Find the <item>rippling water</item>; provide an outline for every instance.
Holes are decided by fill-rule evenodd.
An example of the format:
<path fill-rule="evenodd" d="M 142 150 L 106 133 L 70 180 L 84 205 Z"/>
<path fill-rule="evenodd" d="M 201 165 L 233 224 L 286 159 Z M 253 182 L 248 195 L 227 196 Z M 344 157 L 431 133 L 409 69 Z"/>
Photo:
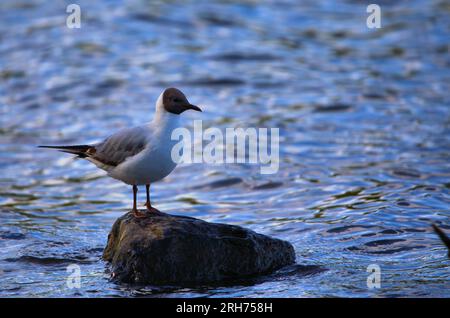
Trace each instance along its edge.
<path fill-rule="evenodd" d="M 382 9 L 382 29 L 366 29 L 366 4 L 360 1 L 225 1 L 77 1 L 82 10 L 82 29 L 65 28 L 66 1 L 36 1 L 1 1 L 0 31 L 0 296 L 231 296 L 244 297 L 382 296 L 450 296 L 449 263 L 446 250 L 431 229 L 433 221 L 448 232 L 450 199 L 450 110 L 449 5 L 447 1 L 378 1 Z M 98 141 L 119 128 L 150 120 L 157 95 L 167 86 L 179 86 L 194 103 L 201 105 L 205 112 L 186 115 L 186 126 L 192 126 L 192 119 L 202 119 L 207 127 L 280 127 L 280 171 L 274 175 L 260 175 L 258 165 L 181 165 L 165 180 L 153 186 L 154 204 L 163 211 L 242 226 L 289 241 L 295 246 L 298 264 L 268 276 L 230 286 L 189 289 L 118 285 L 110 282 L 101 254 L 113 221 L 131 207 L 131 188 L 105 176 L 90 163 L 59 153 L 34 148 L 39 144 L 66 144 Z M 69 289 L 66 284 L 68 264 L 79 264 L 82 276 L 80 289 Z M 366 268 L 373 263 L 381 267 L 381 289 L 368 289 Z"/>

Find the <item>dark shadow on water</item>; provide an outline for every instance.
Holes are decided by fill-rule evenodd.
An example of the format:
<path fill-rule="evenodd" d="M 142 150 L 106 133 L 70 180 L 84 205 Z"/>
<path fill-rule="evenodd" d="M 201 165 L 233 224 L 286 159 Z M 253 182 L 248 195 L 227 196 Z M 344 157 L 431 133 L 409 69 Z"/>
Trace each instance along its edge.
<path fill-rule="evenodd" d="M 227 187 L 242 183 L 243 179 L 237 177 L 233 177 L 231 178 L 221 179 L 204 184 L 196 186 L 195 186 L 191 189 L 214 189 L 223 187 Z"/>
<path fill-rule="evenodd" d="M 318 265 L 303 265 L 296 264 L 292 265 L 286 266 L 272 273 L 255 277 L 249 277 L 231 280 L 215 283 L 211 283 L 202 285 L 194 284 L 184 284 L 180 286 L 167 285 L 163 286 L 156 286 L 140 284 L 117 284 L 118 287 L 126 289 L 135 297 L 156 297 L 168 294 L 184 292 L 196 294 L 214 294 L 214 290 L 220 288 L 227 288 L 231 287 L 235 288 L 242 287 L 247 287 L 261 284 L 269 282 L 288 280 L 294 277 L 299 278 L 313 276 L 327 271 L 327 269 Z"/>

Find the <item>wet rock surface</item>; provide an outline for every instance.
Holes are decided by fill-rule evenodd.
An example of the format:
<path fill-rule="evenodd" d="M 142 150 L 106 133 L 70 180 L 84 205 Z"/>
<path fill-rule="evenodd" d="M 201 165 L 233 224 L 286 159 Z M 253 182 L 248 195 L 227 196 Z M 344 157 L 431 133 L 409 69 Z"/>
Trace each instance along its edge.
<path fill-rule="evenodd" d="M 269 273 L 286 265 L 294 264 L 295 258 L 294 247 L 288 242 L 266 236 L 238 226 L 216 223 L 212 223 L 189 217 L 164 214 L 151 214 L 143 218 L 136 218 L 129 212 L 116 220 L 108 238 L 108 242 L 103 254 L 103 258 L 111 263 L 111 269 L 115 280 L 127 283 L 167 284 L 182 285 L 225 282 L 231 280 Z"/>

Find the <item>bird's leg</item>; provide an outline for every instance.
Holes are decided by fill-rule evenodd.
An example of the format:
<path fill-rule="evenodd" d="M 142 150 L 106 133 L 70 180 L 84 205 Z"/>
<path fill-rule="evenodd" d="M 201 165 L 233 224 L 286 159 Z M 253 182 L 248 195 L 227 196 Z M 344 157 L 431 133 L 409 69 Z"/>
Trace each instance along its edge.
<path fill-rule="evenodd" d="M 151 209 L 150 196 L 150 184 L 146 184 L 146 201 L 145 205 L 149 211 Z"/>
<path fill-rule="evenodd" d="M 138 189 L 136 185 L 133 185 L 133 206 L 132 210 L 133 212 L 137 211 L 136 203 L 137 197 L 137 193 Z"/>
<path fill-rule="evenodd" d="M 150 184 L 147 184 L 146 187 L 146 192 L 147 198 L 146 203 L 145 205 L 148 211 L 151 212 L 156 213 L 160 213 L 160 211 L 155 208 L 151 206 L 150 197 Z"/>
<path fill-rule="evenodd" d="M 136 218 L 140 218 L 145 217 L 145 214 L 138 211 L 137 206 L 137 202 L 136 204 L 137 198 L 138 187 L 135 185 L 133 185 L 133 206 L 132 210 L 133 214 Z"/>

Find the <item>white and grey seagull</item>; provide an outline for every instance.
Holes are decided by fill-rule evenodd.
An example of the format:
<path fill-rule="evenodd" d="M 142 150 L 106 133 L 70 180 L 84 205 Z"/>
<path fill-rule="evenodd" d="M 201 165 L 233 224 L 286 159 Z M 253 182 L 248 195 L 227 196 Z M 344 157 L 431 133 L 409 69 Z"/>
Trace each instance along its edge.
<path fill-rule="evenodd" d="M 133 205 L 132 212 L 137 217 L 144 217 L 145 213 L 139 212 L 136 205 L 138 186 L 145 185 L 147 197 L 145 205 L 150 212 L 160 212 L 150 204 L 150 185 L 155 182 L 161 180 L 172 172 L 177 164 L 171 157 L 172 147 L 178 142 L 171 139 L 172 131 L 180 126 L 180 114 L 187 110 L 202 111 L 199 107 L 191 104 L 183 93 L 175 88 L 166 88 L 156 101 L 156 111 L 152 121 L 143 125 L 121 130 L 97 144 L 87 145 L 53 146 L 38 146 L 44 148 L 50 148 L 76 155 L 93 163 L 99 168 L 105 170 L 109 176 L 132 186 L 133 192 Z"/>

